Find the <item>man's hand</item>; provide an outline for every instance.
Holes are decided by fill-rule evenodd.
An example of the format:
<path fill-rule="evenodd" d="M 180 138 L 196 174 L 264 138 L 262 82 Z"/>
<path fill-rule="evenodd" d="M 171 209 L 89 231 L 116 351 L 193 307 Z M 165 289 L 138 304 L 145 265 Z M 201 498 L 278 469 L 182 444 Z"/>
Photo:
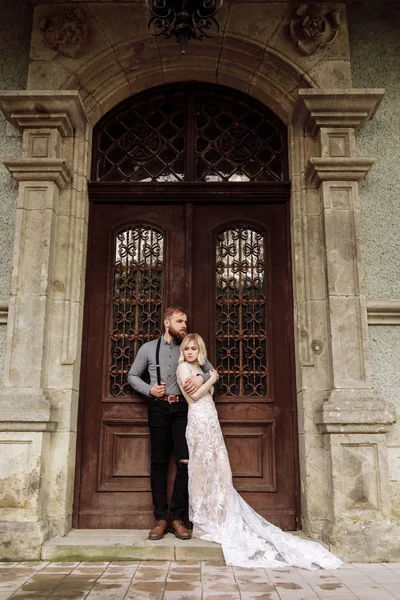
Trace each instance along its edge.
<path fill-rule="evenodd" d="M 159 398 L 165 395 L 166 388 L 166 384 L 162 381 L 160 385 L 156 384 L 153 385 L 150 390 L 150 395 Z"/>
<path fill-rule="evenodd" d="M 183 389 L 187 394 L 191 395 L 197 391 L 201 386 L 204 382 L 202 376 L 193 375 L 186 379 L 184 383 Z"/>

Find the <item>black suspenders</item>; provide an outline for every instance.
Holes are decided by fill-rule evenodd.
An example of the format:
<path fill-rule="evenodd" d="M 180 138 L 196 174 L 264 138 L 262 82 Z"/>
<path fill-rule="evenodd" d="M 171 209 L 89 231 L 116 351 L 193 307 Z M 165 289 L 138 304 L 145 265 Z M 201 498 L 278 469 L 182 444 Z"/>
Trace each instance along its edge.
<path fill-rule="evenodd" d="M 158 340 L 156 350 L 156 362 L 157 380 L 157 384 L 160 385 L 161 385 L 161 376 L 159 360 L 160 349 L 161 341 L 161 336 Z"/>

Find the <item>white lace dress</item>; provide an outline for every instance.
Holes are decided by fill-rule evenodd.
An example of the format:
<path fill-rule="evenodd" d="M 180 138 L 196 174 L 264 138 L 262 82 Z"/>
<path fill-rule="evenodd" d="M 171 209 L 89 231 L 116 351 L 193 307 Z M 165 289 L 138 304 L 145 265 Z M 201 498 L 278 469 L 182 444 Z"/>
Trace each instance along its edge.
<path fill-rule="evenodd" d="M 256 567 L 273 568 L 289 565 L 310 569 L 321 567 L 328 569 L 338 568 L 342 563 L 338 558 L 316 542 L 305 540 L 285 532 L 270 523 L 251 508 L 233 487 L 230 464 L 215 405 L 211 392 L 194 402 L 183 391 L 178 369 L 178 383 L 189 404 L 188 419 L 186 436 L 189 452 L 189 517 L 193 525 L 193 536 L 205 540 L 221 544 L 227 566 L 229 565 L 252 568 Z M 185 363 L 192 374 L 201 372 L 200 368 L 196 365 Z"/>

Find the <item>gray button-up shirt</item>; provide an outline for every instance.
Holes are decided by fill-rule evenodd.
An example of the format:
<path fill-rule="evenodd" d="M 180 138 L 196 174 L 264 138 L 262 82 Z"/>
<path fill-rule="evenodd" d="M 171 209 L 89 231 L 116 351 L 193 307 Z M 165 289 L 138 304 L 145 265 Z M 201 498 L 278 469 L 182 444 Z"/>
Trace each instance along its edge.
<path fill-rule="evenodd" d="M 157 383 L 156 356 L 156 350 L 158 339 L 146 343 L 140 348 L 130 369 L 128 376 L 128 382 L 134 390 L 144 395 L 149 396 L 151 387 Z M 161 381 L 166 382 L 166 395 L 180 395 L 181 391 L 177 382 L 176 374 L 180 352 L 180 346 L 174 340 L 170 343 L 166 342 L 164 335 L 161 339 L 160 352 L 160 363 Z M 208 371 L 213 368 L 208 359 L 202 368 L 204 372 L 204 381 L 209 380 L 209 375 Z M 150 384 L 144 382 L 141 375 L 148 369 L 150 377 Z"/>

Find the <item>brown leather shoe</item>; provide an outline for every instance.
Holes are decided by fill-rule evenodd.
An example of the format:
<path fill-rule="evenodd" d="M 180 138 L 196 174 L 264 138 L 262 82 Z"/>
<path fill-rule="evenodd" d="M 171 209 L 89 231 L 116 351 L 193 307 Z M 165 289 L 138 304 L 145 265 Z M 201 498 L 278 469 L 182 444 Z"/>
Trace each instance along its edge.
<path fill-rule="evenodd" d="M 191 539 L 191 533 L 186 527 L 182 521 L 178 520 L 172 520 L 170 523 L 170 529 L 173 534 L 178 538 L 184 540 Z"/>
<path fill-rule="evenodd" d="M 157 540 L 162 539 L 167 532 L 168 530 L 168 524 L 167 520 L 157 520 L 155 525 L 151 531 L 149 532 L 148 539 L 153 540 Z"/>

